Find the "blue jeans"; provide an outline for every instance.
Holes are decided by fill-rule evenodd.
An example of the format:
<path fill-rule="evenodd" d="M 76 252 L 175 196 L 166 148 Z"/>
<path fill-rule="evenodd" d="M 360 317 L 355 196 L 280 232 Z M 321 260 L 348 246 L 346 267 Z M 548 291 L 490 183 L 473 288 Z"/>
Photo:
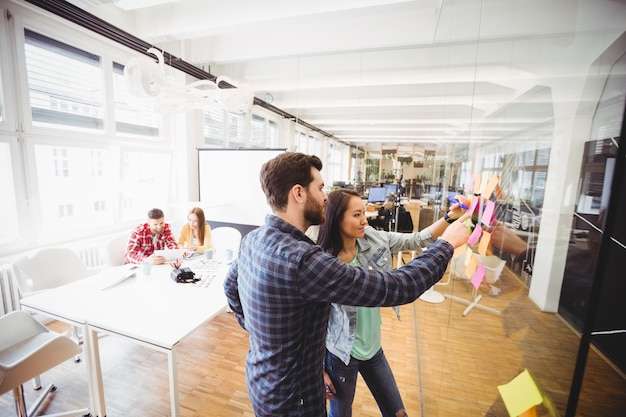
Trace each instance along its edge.
<path fill-rule="evenodd" d="M 383 417 L 395 417 L 400 410 L 405 410 L 393 373 L 381 348 L 370 360 L 362 361 L 351 357 L 347 366 L 338 358 L 326 350 L 325 369 L 332 381 L 336 391 L 332 400 L 330 400 L 329 417 L 352 417 L 352 405 L 355 393 L 358 372 L 361 374 L 372 394 L 381 412 Z"/>

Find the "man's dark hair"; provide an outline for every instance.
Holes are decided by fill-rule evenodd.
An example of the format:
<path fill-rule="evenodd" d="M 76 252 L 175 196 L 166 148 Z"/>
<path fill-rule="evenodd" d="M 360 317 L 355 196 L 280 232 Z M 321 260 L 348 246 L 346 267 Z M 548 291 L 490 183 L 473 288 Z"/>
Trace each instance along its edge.
<path fill-rule="evenodd" d="M 152 208 L 154 209 L 149 210 L 148 214 L 148 218 L 151 219 L 157 220 L 158 219 L 164 218 L 164 212 L 160 209 L 156 208 Z"/>
<path fill-rule="evenodd" d="M 290 152 L 285 152 L 270 160 L 263 165 L 260 172 L 260 182 L 268 203 L 274 212 L 282 210 L 286 207 L 288 200 L 288 192 L 294 185 L 298 184 L 306 188 L 313 180 L 311 168 L 315 168 L 321 172 L 322 166 L 321 159 L 314 155 L 306 155 L 302 153 Z"/>

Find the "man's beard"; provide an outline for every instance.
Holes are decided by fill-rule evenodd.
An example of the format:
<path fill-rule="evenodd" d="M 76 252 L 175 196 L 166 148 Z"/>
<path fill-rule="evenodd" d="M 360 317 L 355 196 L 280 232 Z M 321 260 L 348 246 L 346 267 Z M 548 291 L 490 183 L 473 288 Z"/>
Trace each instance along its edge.
<path fill-rule="evenodd" d="M 312 225 L 320 225 L 324 223 L 326 219 L 325 212 L 323 204 L 318 204 L 318 202 L 312 198 L 311 199 L 309 194 L 306 202 L 304 210 L 304 216 L 305 220 Z"/>

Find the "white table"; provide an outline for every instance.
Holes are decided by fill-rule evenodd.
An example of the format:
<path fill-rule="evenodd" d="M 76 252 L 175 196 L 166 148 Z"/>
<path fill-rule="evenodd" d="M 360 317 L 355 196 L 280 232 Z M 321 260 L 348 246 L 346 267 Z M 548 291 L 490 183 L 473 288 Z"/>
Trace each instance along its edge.
<path fill-rule="evenodd" d="M 200 287 L 193 284 L 176 284 L 170 277 L 171 267 L 167 265 L 153 266 L 150 276 L 144 276 L 140 268 L 136 269 L 136 276 L 108 289 L 97 289 L 98 283 L 126 272 L 131 266 L 114 267 L 80 281 L 30 296 L 21 300 L 23 308 L 82 328 L 84 336 L 84 351 L 92 413 L 95 417 L 106 417 L 106 411 L 98 342 L 98 332 L 119 336 L 166 353 L 168 357 L 171 415 L 175 417 L 179 416 L 177 365 L 177 344 L 225 308 L 227 304 L 222 285 L 229 265 L 213 261 L 208 265 L 201 261 L 194 261 L 188 265 L 200 276 L 208 273 L 209 265 L 213 281 L 208 287 Z"/>

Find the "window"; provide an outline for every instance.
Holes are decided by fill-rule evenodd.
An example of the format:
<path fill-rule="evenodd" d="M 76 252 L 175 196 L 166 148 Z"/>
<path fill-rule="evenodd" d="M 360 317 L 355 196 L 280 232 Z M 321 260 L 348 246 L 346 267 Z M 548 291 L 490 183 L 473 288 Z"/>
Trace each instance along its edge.
<path fill-rule="evenodd" d="M 265 118 L 255 114 L 252 114 L 250 125 L 250 147 L 262 148 L 266 147 L 265 122 Z"/>
<path fill-rule="evenodd" d="M 207 145 L 212 145 L 222 147 L 224 146 L 225 132 L 225 111 L 221 109 L 213 108 L 203 111 L 203 131 L 204 143 Z"/>
<path fill-rule="evenodd" d="M 121 211 L 121 220 L 131 220 L 139 218 L 145 218 L 145 213 L 152 207 L 167 208 L 169 200 L 169 187 L 171 174 L 170 157 L 169 153 L 129 151 L 122 154 L 122 176 L 118 187 L 121 191 L 121 200 L 123 204 Z"/>
<path fill-rule="evenodd" d="M 124 65 L 113 62 L 113 82 L 115 106 L 115 121 L 116 131 L 120 133 L 139 135 L 145 136 L 158 137 L 159 133 L 157 115 L 151 104 L 147 99 L 135 96 L 129 92 L 128 85 L 123 73 Z"/>
<path fill-rule="evenodd" d="M 44 235 L 50 238 L 58 234 L 98 226 L 113 225 L 115 213 L 106 209 L 106 201 L 111 201 L 113 197 L 113 173 L 111 169 L 111 153 L 106 151 L 75 146 L 41 145 L 35 145 L 35 152 L 39 203 Z M 103 202 L 95 207 L 94 201 Z"/>
<path fill-rule="evenodd" d="M 245 114 L 237 113 L 228 113 L 229 129 L 228 143 L 228 147 L 232 148 L 245 147 L 246 145 L 246 135 Z"/>
<path fill-rule="evenodd" d="M 39 34 L 25 28 L 25 54 L 29 94 L 33 125 L 51 127 L 66 127 L 103 130 L 103 82 L 99 56 L 68 45 Z"/>
<path fill-rule="evenodd" d="M 13 242 L 17 240 L 19 236 L 18 215 L 17 198 L 2 198 L 0 201 L 0 212 L 3 214 L 0 217 L 0 244 L 5 244 Z M 0 192 L 4 196 L 15 196 L 16 194 L 12 160 L 10 143 L 0 141 Z"/>
<path fill-rule="evenodd" d="M 278 147 L 279 134 L 278 127 L 276 122 L 272 120 L 268 120 L 267 133 L 267 146 L 271 148 L 275 148 Z"/>

